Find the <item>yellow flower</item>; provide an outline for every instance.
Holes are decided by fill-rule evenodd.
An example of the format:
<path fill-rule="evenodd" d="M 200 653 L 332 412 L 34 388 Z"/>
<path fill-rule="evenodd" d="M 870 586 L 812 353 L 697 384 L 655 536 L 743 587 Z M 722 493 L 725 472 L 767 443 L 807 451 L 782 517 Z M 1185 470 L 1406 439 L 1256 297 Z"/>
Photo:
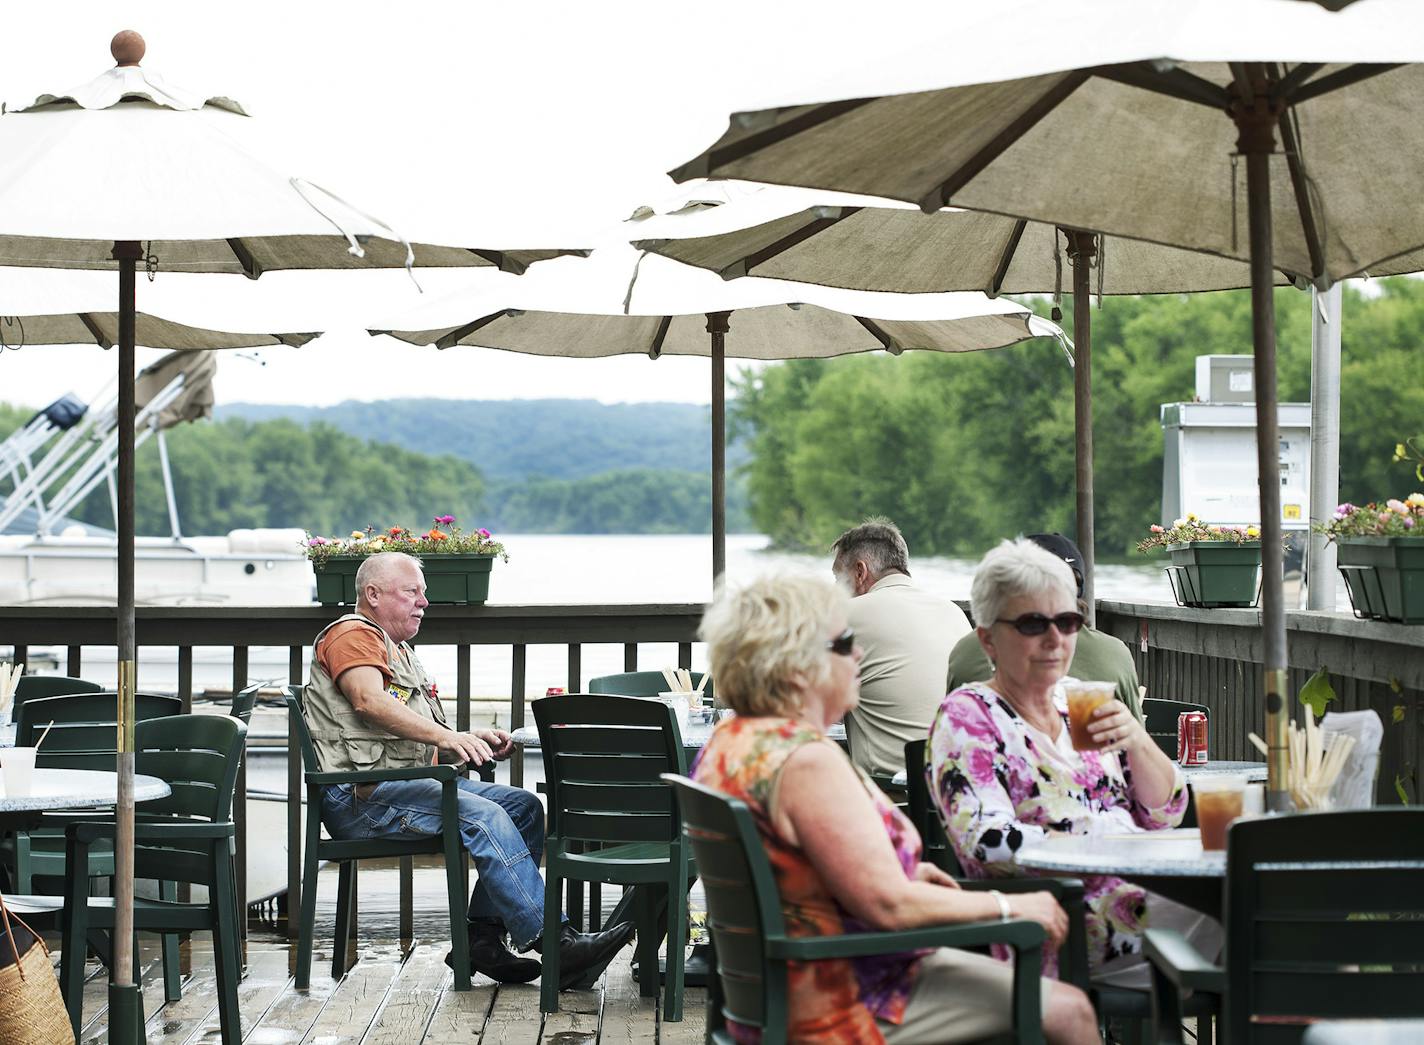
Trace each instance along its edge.
<path fill-rule="evenodd" d="M 1187 520 L 1182 518 L 1178 518 L 1172 523 L 1173 528 L 1177 528 L 1186 525 Z"/>
<path fill-rule="evenodd" d="M 1190 522 L 1195 522 L 1199 521 L 1199 517 L 1193 512 L 1189 512 L 1186 516 L 1186 520 Z"/>
<path fill-rule="evenodd" d="M 1399 462 L 1407 459 L 1407 452 L 1405 444 L 1401 443 L 1396 445 L 1394 453 L 1393 462 Z"/>
<path fill-rule="evenodd" d="M 1408 504 L 1417 508 L 1424 507 L 1424 493 L 1416 492 L 1408 496 L 1406 500 Z"/>
<path fill-rule="evenodd" d="M 366 536 L 364 532 L 359 530 L 353 530 L 350 536 L 350 540 L 364 540 L 365 536 Z"/>
<path fill-rule="evenodd" d="M 1255 538 L 1259 537 L 1260 533 L 1259 527 L 1252 525 L 1246 528 L 1246 535 L 1250 538 Z"/>

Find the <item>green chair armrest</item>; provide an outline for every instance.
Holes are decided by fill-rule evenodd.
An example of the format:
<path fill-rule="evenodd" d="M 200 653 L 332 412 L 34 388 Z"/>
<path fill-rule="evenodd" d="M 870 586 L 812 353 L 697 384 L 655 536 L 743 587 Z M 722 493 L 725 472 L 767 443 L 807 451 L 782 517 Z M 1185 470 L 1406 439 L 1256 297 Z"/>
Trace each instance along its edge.
<path fill-rule="evenodd" d="M 1040 947 L 1045 937 L 1043 929 L 1037 922 L 1016 919 L 1008 921 L 976 922 L 925 927 L 910 930 L 847 934 L 832 936 L 787 938 L 767 937 L 767 955 L 773 958 L 795 960 L 811 960 L 854 957 L 938 947 L 968 947 L 999 943 L 1017 947 Z"/>
<path fill-rule="evenodd" d="M 381 782 L 426 779 L 438 780 L 443 783 L 455 781 L 461 770 L 462 766 L 451 764 L 436 765 L 395 769 L 340 772 L 322 772 L 306 773 L 306 783 L 321 785 L 377 783 Z"/>
<path fill-rule="evenodd" d="M 1050 892 L 1061 904 L 1064 900 L 1081 902 L 1084 888 L 1082 880 L 1065 878 L 1016 877 L 1014 878 L 958 879 L 960 886 L 964 891 L 983 892 L 995 890 L 1008 894 L 1016 894 L 1040 891 Z"/>
<path fill-rule="evenodd" d="M 140 823 L 135 824 L 134 835 L 135 841 L 187 841 L 233 837 L 235 833 L 234 825 L 230 823 L 215 824 L 209 823 Z M 66 836 L 86 844 L 102 839 L 113 839 L 116 833 L 116 824 L 111 821 L 70 823 L 66 828 Z"/>
<path fill-rule="evenodd" d="M 1221 994 L 1225 993 L 1227 983 L 1224 969 L 1207 961 L 1178 931 L 1161 929 L 1148 929 L 1144 935 L 1144 952 L 1149 961 L 1173 984 L 1181 990 Z"/>

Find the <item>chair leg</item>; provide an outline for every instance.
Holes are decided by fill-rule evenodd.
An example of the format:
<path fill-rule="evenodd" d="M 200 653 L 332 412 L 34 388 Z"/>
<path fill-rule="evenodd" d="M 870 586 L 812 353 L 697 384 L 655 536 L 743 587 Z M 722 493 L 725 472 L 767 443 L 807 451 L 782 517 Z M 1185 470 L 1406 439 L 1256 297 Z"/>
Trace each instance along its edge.
<path fill-rule="evenodd" d="M 65 899 L 61 920 L 63 936 L 60 975 L 60 986 L 76 1039 L 81 1031 L 88 914 L 87 878 L 71 874 L 66 880 Z"/>
<path fill-rule="evenodd" d="M 171 1003 L 179 1001 L 182 997 L 178 947 L 179 939 L 177 934 L 165 933 L 160 936 L 165 1001 Z M 160 899 L 171 901 L 177 901 L 177 886 L 176 882 L 162 881 L 158 884 Z"/>
<path fill-rule="evenodd" d="M 219 1018 L 222 1042 L 226 1045 L 240 1045 L 242 1038 L 240 1014 L 238 1002 L 238 985 L 241 975 L 240 929 L 236 918 L 237 904 L 234 886 L 235 878 L 230 863 L 225 865 L 220 856 L 211 887 L 210 905 L 214 943 L 215 970 L 219 997 Z M 226 844 L 220 843 L 225 856 Z"/>
<path fill-rule="evenodd" d="M 687 895 L 674 878 L 668 887 L 667 956 L 665 994 L 663 1005 L 663 1020 L 678 1023 L 683 1017 L 684 975 L 688 913 Z"/>
<path fill-rule="evenodd" d="M 318 862 L 315 846 L 308 845 L 305 851 L 303 866 L 303 878 L 300 905 L 296 967 L 294 975 L 296 989 L 309 990 L 315 925 Z M 289 897 L 289 918 L 291 913 Z"/>
<path fill-rule="evenodd" d="M 564 881 L 551 870 L 546 870 L 545 903 L 542 949 L 542 966 L 540 992 L 540 1008 L 542 1012 L 559 1012 L 558 1000 L 560 975 L 559 941 L 561 920 L 560 897 Z"/>
<path fill-rule="evenodd" d="M 659 979 L 658 945 L 662 935 L 658 928 L 659 887 L 654 885 L 644 885 L 636 888 L 635 915 L 637 930 L 635 952 L 639 965 L 639 996 L 654 998 L 658 995 Z"/>
<path fill-rule="evenodd" d="M 347 954 L 351 933 L 352 900 L 355 884 L 355 860 L 344 860 L 339 862 L 335 932 L 332 952 L 331 973 L 333 980 L 340 980 L 347 968 Z"/>
<path fill-rule="evenodd" d="M 450 824 L 444 827 L 444 842 L 452 957 L 455 991 L 467 991 L 471 989 L 471 983 L 467 920 L 468 895 L 465 891 L 465 874 L 466 854 L 459 837 L 457 824 Z"/>

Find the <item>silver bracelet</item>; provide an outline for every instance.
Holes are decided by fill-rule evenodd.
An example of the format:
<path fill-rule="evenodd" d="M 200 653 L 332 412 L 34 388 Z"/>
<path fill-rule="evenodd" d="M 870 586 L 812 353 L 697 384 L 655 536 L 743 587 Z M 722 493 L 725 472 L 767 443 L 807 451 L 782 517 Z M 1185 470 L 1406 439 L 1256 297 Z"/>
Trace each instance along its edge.
<path fill-rule="evenodd" d="M 994 890 L 989 890 L 988 893 L 997 903 L 1001 922 L 1009 921 L 1012 917 L 1012 914 L 1009 903 L 1005 896 L 1000 891 Z"/>

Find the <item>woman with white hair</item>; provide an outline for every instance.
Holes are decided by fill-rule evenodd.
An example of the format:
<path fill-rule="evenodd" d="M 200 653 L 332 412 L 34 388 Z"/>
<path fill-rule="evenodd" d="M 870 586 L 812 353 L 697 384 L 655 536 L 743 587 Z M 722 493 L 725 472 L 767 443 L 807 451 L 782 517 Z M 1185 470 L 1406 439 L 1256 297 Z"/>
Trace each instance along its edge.
<path fill-rule="evenodd" d="M 770 576 L 720 595 L 701 623 L 719 698 L 737 713 L 720 723 L 693 768 L 694 779 L 748 803 L 756 819 L 779 889 L 789 933 L 804 936 L 909 928 L 1014 917 L 1040 922 L 1054 948 L 1065 936 L 1068 919 L 1049 892 L 1003 893 L 962 891 L 943 871 L 921 861 L 922 843 L 913 826 L 825 734 L 858 700 L 860 651 L 847 624 L 848 594 L 828 580 L 808 575 Z M 945 948 L 867 958 L 792 963 L 788 978 L 790 1042 L 952 1042 L 981 1039 L 1010 1030 L 1012 969 L 986 956 Z M 1095 1020 L 1086 996 L 1074 987 L 1043 980 L 1043 1027 L 1050 1042 L 1098 1042 Z"/>
<path fill-rule="evenodd" d="M 1078 611 L 1076 580 L 1064 561 L 1026 538 L 1002 542 L 982 559 L 971 585 L 971 609 L 978 638 L 994 669 L 990 679 L 962 686 L 946 696 L 929 732 L 927 771 L 930 789 L 962 867 L 971 878 L 1022 874 L 1012 857 L 1024 845 L 1060 833 L 1139 832 L 1178 825 L 1188 804 L 1183 776 L 1122 702 L 1114 699 L 1096 708 L 1087 728 L 1096 748 L 1076 751 L 1070 738 L 1064 680 L 1084 618 Z M 1220 927 L 1208 918 L 1114 876 L 1084 878 L 1089 964 L 1099 982 L 1136 987 L 1149 985 L 1139 936 L 1147 924 L 1180 929 L 1210 954 L 1220 947 Z"/>

